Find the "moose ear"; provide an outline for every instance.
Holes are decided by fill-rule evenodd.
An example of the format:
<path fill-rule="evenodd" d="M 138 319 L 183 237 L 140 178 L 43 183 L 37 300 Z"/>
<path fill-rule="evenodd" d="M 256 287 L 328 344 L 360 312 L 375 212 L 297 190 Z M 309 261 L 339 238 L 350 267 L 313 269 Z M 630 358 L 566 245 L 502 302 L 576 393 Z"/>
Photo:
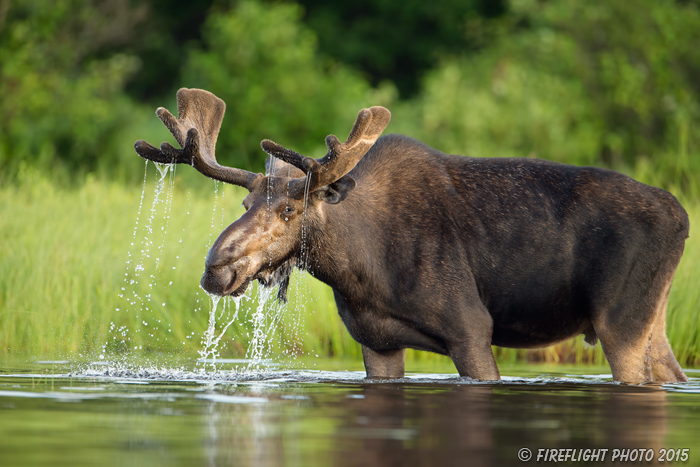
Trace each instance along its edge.
<path fill-rule="evenodd" d="M 337 204 L 344 200 L 351 191 L 355 188 L 356 184 L 355 180 L 349 176 L 346 175 L 329 185 L 321 187 L 314 193 L 323 201 L 330 204 Z"/>

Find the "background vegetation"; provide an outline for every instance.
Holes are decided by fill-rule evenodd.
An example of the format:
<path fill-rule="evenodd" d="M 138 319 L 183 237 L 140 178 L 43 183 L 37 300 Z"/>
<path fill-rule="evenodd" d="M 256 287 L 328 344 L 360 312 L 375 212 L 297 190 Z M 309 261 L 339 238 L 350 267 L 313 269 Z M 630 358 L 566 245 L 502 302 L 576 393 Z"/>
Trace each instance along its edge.
<path fill-rule="evenodd" d="M 134 349 L 196 355 L 208 321 L 209 299 L 197 287 L 203 256 L 220 227 L 235 220 L 241 193 L 232 187 L 220 188 L 215 197 L 212 182 L 186 168 L 178 169 L 170 201 L 156 204 L 152 221 L 160 238 L 144 240 L 156 173 L 151 164 L 140 218 L 136 226 L 144 164 L 132 150 L 134 140 L 173 140 L 152 112 L 160 105 L 175 110 L 174 92 L 180 87 L 202 87 L 227 101 L 227 112 L 216 153 L 223 164 L 261 171 L 265 160 L 258 143 L 266 137 L 318 158 L 326 134 L 346 135 L 359 108 L 379 104 L 391 108 L 394 117 L 387 131 L 408 134 L 446 152 L 476 156 L 539 157 L 568 163 L 612 168 L 673 192 L 685 205 L 695 226 L 700 215 L 700 49 L 696 45 L 700 22 L 700 3 L 696 0 L 617 0 L 582 2 L 573 0 L 451 1 L 432 6 L 416 1 L 346 2 L 234 0 L 184 1 L 75 0 L 0 2 L 0 354 L 63 355 L 117 353 Z M 357 358 L 360 351 L 339 322 L 328 287 L 299 276 L 286 312 L 266 309 L 265 314 L 278 339 L 268 352 Z M 695 266 L 700 260 L 700 243 L 692 235 L 676 278 L 669 311 L 668 332 L 678 357 L 687 365 L 700 362 L 700 343 Z M 547 350 L 527 352 L 496 349 L 500 361 L 529 360 L 601 362 L 603 353 L 576 340 Z M 244 355 L 253 336 L 255 304 L 248 304 L 222 340 L 222 355 Z M 153 242 L 151 257 L 142 258 L 147 271 L 126 292 L 140 296 L 135 306 L 118 295 L 136 274 L 129 260 L 140 256 L 145 242 Z M 416 351 L 411 359 L 436 358 Z"/>

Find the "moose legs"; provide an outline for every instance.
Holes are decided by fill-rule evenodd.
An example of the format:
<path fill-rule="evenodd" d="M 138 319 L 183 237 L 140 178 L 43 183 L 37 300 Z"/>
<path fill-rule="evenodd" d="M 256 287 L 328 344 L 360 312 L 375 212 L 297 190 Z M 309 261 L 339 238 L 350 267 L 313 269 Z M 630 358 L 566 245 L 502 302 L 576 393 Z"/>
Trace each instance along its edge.
<path fill-rule="evenodd" d="M 681 368 L 672 351 L 666 335 L 666 315 L 668 299 L 670 290 L 670 285 L 669 289 L 661 303 L 653 325 L 651 339 L 651 360 L 653 381 L 658 382 L 687 382 L 688 378 Z"/>
<path fill-rule="evenodd" d="M 344 302 L 336 299 L 341 313 L 351 335 L 361 342 L 364 362 L 368 378 L 400 378 L 404 376 L 405 347 L 424 350 L 450 356 L 461 376 L 479 380 L 500 380 L 500 375 L 491 348 L 493 321 L 485 307 L 479 303 L 470 306 L 464 305 L 450 313 L 435 313 L 432 326 L 417 327 L 396 318 L 387 318 L 381 319 L 374 316 L 364 322 L 359 315 L 348 313 Z M 357 336 L 362 335 L 361 341 Z"/>
<path fill-rule="evenodd" d="M 448 353 L 460 375 L 478 380 L 500 380 L 500 374 L 491 347 L 493 328 L 493 319 L 482 303 L 478 302 L 473 304 L 463 306 L 463 312 L 455 316 L 461 318 L 450 323 L 449 330 L 444 330 L 445 340 Z"/>
<path fill-rule="evenodd" d="M 624 305 L 619 305 L 614 309 L 615 319 L 604 315 L 596 317 L 593 322 L 596 333 L 600 339 L 602 347 L 611 369 L 614 380 L 631 383 L 688 381 L 672 351 L 665 333 L 666 310 L 670 289 L 670 279 L 663 289 L 660 299 L 654 302 L 645 297 L 630 300 Z M 639 318 L 648 316 L 646 320 Z M 637 319 L 625 319 L 631 317 Z"/>
<path fill-rule="evenodd" d="M 362 351 L 365 368 L 366 368 L 367 378 L 402 378 L 404 375 L 405 349 L 383 350 L 373 350 L 362 344 Z"/>
<path fill-rule="evenodd" d="M 461 377 L 467 377 L 478 380 L 500 380 L 500 375 L 491 347 L 491 333 L 487 335 L 481 336 L 468 335 L 464 338 L 450 343 L 448 349 L 449 355 Z"/>
<path fill-rule="evenodd" d="M 461 377 L 467 377 L 478 380 L 500 380 L 500 375 L 491 347 L 490 337 L 488 340 L 468 343 L 462 343 L 450 349 L 450 356 Z"/>

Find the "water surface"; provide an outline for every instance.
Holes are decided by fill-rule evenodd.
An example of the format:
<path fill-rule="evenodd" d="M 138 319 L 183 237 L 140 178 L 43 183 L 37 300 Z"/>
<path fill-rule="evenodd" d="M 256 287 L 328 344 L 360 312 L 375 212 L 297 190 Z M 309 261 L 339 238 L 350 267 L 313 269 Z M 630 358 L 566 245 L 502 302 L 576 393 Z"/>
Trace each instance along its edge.
<path fill-rule="evenodd" d="M 0 466 L 59 465 L 214 465 L 301 465 L 380 466 L 405 465 L 536 465 L 536 458 L 523 463 L 517 455 L 525 447 L 537 456 L 539 448 L 610 449 L 605 464 L 609 464 L 612 449 L 654 449 L 657 457 L 661 449 L 689 448 L 689 459 L 681 465 L 700 465 L 700 372 L 688 370 L 692 382 L 683 384 L 634 386 L 612 383 L 605 368 L 549 368 L 533 366 L 503 368 L 504 380 L 497 383 L 480 383 L 462 379 L 451 373 L 413 373 L 398 381 L 365 380 L 363 371 L 282 370 L 273 366 L 258 372 L 232 372 L 223 365 L 216 371 L 144 368 L 118 369 L 105 365 L 78 366 L 65 362 L 6 363 L 0 369 Z M 580 465 L 603 465 L 599 462 L 576 462 Z M 229 366 L 241 368 L 240 362 L 231 361 Z"/>

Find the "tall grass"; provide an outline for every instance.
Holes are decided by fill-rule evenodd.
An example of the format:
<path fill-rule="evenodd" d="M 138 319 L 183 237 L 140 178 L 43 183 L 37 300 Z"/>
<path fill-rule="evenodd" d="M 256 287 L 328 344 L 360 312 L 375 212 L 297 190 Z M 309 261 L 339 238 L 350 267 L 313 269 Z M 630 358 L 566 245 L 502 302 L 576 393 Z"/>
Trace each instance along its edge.
<path fill-rule="evenodd" d="M 162 353 L 194 358 L 202 348 L 201 339 L 208 325 L 211 300 L 198 286 L 206 252 L 220 231 L 242 213 L 240 205 L 245 192 L 237 187 L 219 186 L 215 195 L 214 182 L 190 184 L 188 168 L 178 169 L 170 202 L 164 192 L 160 204 L 153 205 L 154 184 L 158 174 L 150 163 L 143 201 L 140 188 L 92 178 L 68 189 L 33 171 L 25 170 L 16 181 L 0 188 L 0 355 L 21 354 L 47 358 L 72 358 L 79 355 L 95 358 L 104 353 L 119 355 L 127 352 Z M 301 355 L 360 359 L 360 347 L 348 334 L 338 316 L 330 289 L 307 275 L 295 271 L 289 292 L 290 302 L 281 312 L 276 305 L 268 304 L 263 314 L 265 331 L 271 333 L 266 356 Z M 700 236 L 691 235 L 674 282 L 668 314 L 668 336 L 681 363 L 700 365 L 700 317 L 695 309 L 700 297 L 695 266 L 700 264 Z M 494 348 L 498 362 L 528 361 L 595 363 L 605 362 L 600 346 L 587 347 L 579 337 L 548 349 L 532 351 Z M 245 300 L 218 348 L 224 357 L 243 357 L 250 346 L 258 303 Z M 445 363 L 445 357 L 410 350 L 407 355 L 408 361 Z M 233 316 L 236 307 L 218 305 L 216 335 Z M 684 201 L 694 227 L 700 220 L 700 202 Z M 136 271 L 136 264 L 143 266 L 143 271 Z"/>
<path fill-rule="evenodd" d="M 200 342 L 208 324 L 211 300 L 198 286 L 208 248 L 225 225 L 241 215 L 244 191 L 236 187 L 219 185 L 215 195 L 214 182 L 188 190 L 180 174 L 172 179 L 175 184 L 172 200 L 168 202 L 167 187 L 158 204 L 153 203 L 154 185 L 158 175 L 150 163 L 143 201 L 140 189 L 89 177 L 78 187 L 62 188 L 31 169 L 19 175 L 17 182 L 0 189 L 0 353 L 61 357 L 74 355 L 97 356 L 105 350 L 117 353 L 136 350 L 197 356 L 202 347 Z M 345 331 L 336 313 L 330 289 L 307 275 L 295 272 L 290 289 L 290 302 L 281 313 L 271 304 L 266 305 L 267 327 L 275 327 L 270 352 L 350 357 L 359 355 L 359 348 Z M 219 348 L 224 356 L 244 356 L 252 338 L 253 318 L 257 303 L 244 300 L 239 315 L 222 339 Z M 219 336 L 226 317 L 220 315 L 216 329 Z"/>

